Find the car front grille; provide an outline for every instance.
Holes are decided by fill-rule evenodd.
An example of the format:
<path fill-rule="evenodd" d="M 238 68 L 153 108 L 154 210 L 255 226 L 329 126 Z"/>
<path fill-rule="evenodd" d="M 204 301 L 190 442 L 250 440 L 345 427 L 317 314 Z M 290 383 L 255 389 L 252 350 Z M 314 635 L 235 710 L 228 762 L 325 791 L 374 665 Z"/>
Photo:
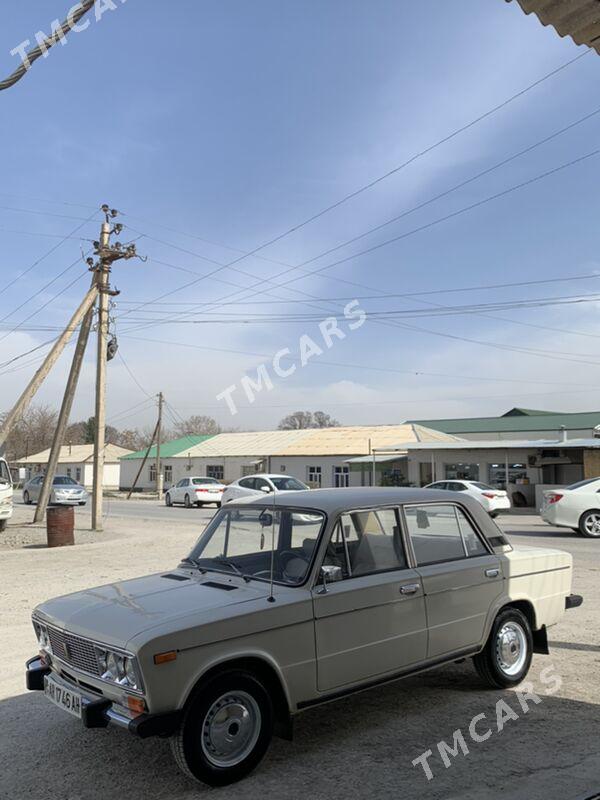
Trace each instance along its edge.
<path fill-rule="evenodd" d="M 100 675 L 99 668 L 96 657 L 94 644 L 90 641 L 50 626 L 48 626 L 48 631 L 52 652 L 57 658 L 75 668 L 83 671 L 92 675 Z"/>

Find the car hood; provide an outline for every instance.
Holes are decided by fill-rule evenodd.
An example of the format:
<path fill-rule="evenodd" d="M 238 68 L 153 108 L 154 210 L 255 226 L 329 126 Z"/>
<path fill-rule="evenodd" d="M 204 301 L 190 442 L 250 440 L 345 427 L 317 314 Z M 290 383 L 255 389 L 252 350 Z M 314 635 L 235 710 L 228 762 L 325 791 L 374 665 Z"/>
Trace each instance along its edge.
<path fill-rule="evenodd" d="M 35 610 L 35 616 L 66 631 L 110 645 L 124 647 L 131 638 L 149 629 L 173 620 L 197 614 L 199 622 L 218 619 L 220 612 L 228 607 L 259 599 L 268 595 L 268 586 L 259 582 L 245 583 L 239 578 L 217 573 L 200 574 L 195 571 L 180 569 L 121 582 L 108 584 L 52 599 L 41 604 Z"/>

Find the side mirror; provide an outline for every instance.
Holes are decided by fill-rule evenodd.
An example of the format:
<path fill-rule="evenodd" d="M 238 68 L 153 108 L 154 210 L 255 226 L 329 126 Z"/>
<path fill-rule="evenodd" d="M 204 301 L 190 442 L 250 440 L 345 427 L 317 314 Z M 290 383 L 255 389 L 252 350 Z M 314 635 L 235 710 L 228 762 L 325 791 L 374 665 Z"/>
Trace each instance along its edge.
<path fill-rule="evenodd" d="M 323 594 L 327 593 L 327 587 L 328 583 L 338 582 L 343 580 L 343 574 L 341 566 L 329 565 L 322 565 L 320 571 L 320 579 L 322 586 L 318 593 Z"/>
<path fill-rule="evenodd" d="M 268 486 L 261 486 L 260 489 L 263 493 L 269 493 L 271 492 L 271 488 Z"/>

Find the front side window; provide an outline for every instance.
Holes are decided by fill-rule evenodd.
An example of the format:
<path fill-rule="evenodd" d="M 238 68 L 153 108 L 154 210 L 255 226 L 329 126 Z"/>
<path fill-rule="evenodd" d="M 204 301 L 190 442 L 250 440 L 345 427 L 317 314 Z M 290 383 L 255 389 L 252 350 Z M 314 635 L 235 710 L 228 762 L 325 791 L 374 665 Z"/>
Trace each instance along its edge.
<path fill-rule="evenodd" d="M 305 581 L 325 518 L 322 513 L 313 511 L 299 511 L 279 508 L 259 508 L 223 509 L 211 521 L 198 541 L 188 559 L 200 569 L 218 572 L 242 574 L 253 579 L 270 581 L 272 563 L 274 581 L 290 585 L 299 585 Z"/>
<path fill-rule="evenodd" d="M 407 564 L 403 548 L 395 509 L 378 509 L 380 510 L 359 511 L 343 514 L 334 527 L 324 560 L 325 565 L 341 566 L 344 578 L 355 577 L 406 568 Z"/>
<path fill-rule="evenodd" d="M 463 511 L 452 504 L 420 505 L 408 506 L 404 509 L 408 534 L 409 534 L 418 566 L 434 563 L 460 559 L 470 556 L 482 555 L 488 552 Z"/>
<path fill-rule="evenodd" d="M 0 459 L 0 482 L 5 483 L 11 483 L 12 481 L 10 472 L 7 463 L 3 460 Z"/>

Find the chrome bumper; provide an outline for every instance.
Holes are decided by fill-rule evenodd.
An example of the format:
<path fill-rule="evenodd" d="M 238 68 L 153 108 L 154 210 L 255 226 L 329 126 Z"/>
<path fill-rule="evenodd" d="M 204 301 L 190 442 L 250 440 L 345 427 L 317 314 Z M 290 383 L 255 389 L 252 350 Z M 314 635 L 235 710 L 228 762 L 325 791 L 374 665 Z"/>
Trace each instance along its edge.
<path fill-rule="evenodd" d="M 132 718 L 120 711 L 111 700 L 86 693 L 81 686 L 69 682 L 53 671 L 52 675 L 53 680 L 69 691 L 75 691 L 81 696 L 82 710 L 82 724 L 88 728 L 105 728 L 112 724 L 122 728 L 141 738 L 147 738 L 153 736 L 168 736 L 173 734 L 179 726 L 181 715 L 179 711 L 161 714 L 154 714 L 144 713 Z M 45 679 L 52 671 L 37 655 L 26 663 L 26 688 L 33 691 L 44 691 Z"/>

